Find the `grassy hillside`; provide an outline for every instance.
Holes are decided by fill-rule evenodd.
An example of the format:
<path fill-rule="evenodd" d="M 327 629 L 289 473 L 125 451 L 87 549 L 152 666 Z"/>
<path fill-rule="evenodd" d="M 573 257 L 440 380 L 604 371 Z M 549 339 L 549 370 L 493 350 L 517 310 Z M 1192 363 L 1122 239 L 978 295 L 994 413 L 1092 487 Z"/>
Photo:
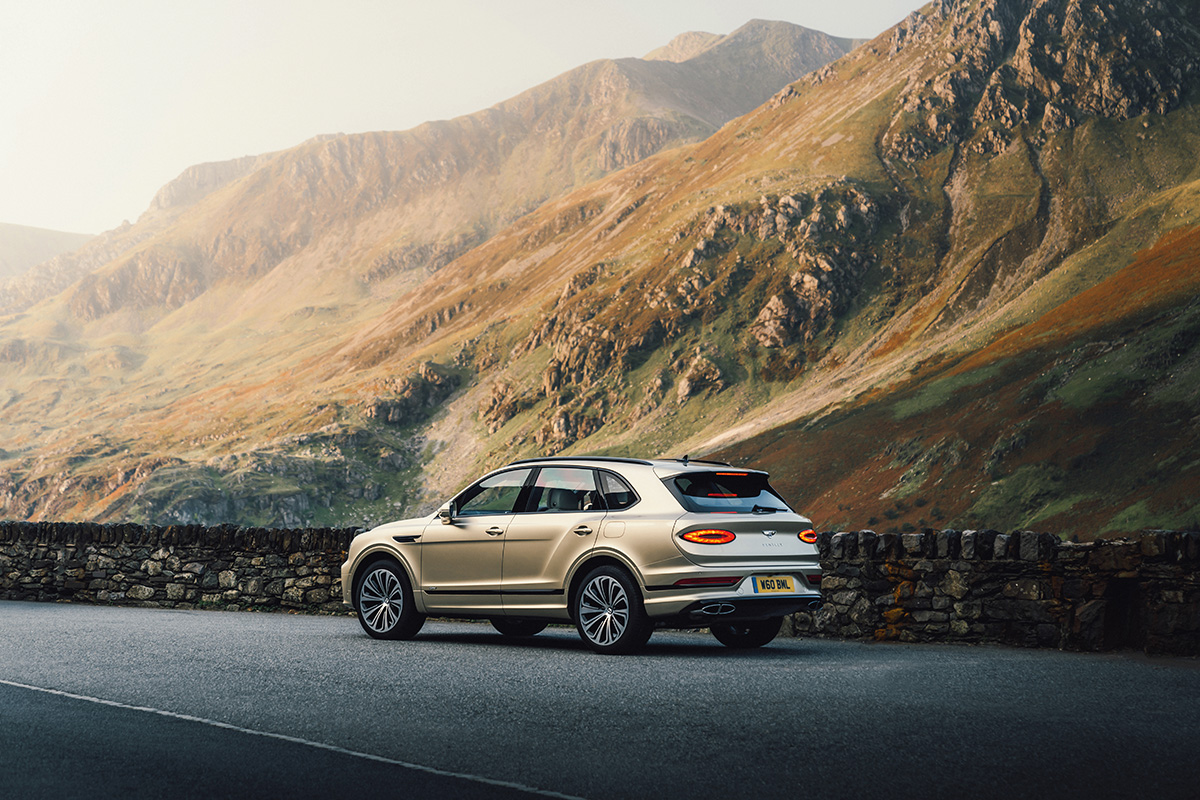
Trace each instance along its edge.
<path fill-rule="evenodd" d="M 1114 275 L 972 354 L 928 364 L 900 384 L 857 398 L 824 417 L 779 428 L 721 451 L 719 455 L 773 469 L 781 490 L 828 527 L 898 531 L 944 527 L 1034 528 L 1085 537 L 1155 528 L 1193 528 L 1200 523 L 1200 460 L 1196 460 L 1200 397 L 1200 307 L 1195 298 L 1200 275 L 1200 228 L 1193 224 L 1172 231 Z"/>

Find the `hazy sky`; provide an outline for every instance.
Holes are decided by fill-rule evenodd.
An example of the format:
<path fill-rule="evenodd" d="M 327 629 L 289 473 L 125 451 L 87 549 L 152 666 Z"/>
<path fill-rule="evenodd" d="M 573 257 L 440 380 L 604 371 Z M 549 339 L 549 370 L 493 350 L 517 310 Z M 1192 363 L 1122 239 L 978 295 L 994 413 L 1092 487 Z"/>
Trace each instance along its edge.
<path fill-rule="evenodd" d="M 449 118 L 485 108 L 583 63 L 599 58 L 640 56 L 689 29 L 726 34 L 753 18 L 785 20 L 841 36 L 869 39 L 923 4 L 917 0 L 391 0 L 343 0 L 339 3 L 271 0 L 105 0 L 0 0 L 0 222 L 95 234 L 140 216 L 159 187 L 193 164 L 285 149 L 321 133 L 408 129 L 427 120 Z"/>

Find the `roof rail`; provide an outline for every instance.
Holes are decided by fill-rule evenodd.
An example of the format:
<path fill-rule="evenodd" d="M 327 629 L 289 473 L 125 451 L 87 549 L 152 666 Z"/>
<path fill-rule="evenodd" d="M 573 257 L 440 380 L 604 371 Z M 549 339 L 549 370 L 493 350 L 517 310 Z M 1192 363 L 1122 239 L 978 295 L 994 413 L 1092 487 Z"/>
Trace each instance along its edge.
<path fill-rule="evenodd" d="M 650 460 L 625 457 L 603 456 L 555 456 L 521 459 L 511 462 L 508 466 L 525 463 L 548 462 L 591 461 L 598 462 L 623 463 L 653 466 L 654 461 Z M 679 459 L 655 459 L 661 462 L 666 461 L 680 463 L 686 466 L 695 465 L 709 465 L 729 467 L 731 464 L 721 461 L 693 459 L 685 458 Z"/>
<path fill-rule="evenodd" d="M 517 464 L 539 462 L 597 461 L 601 462 L 624 463 L 652 466 L 652 462 L 648 460 L 622 457 L 600 456 L 549 456 L 551 457 L 530 458 L 522 459 L 511 462 L 509 466 Z"/>

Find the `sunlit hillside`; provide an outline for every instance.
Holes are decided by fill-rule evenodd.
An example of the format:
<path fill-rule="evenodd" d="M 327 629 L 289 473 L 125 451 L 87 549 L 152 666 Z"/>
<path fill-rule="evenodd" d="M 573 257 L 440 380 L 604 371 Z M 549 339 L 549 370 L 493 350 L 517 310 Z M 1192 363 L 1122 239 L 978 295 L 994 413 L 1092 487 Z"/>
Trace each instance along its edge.
<path fill-rule="evenodd" d="M 667 57 L 592 62 L 478 114 L 395 133 L 321 137 L 284 152 L 192 167 L 161 191 L 139 221 L 103 235 L 78 252 L 52 259 L 0 287 L 0 401 L 6 410 L 0 481 L 7 515 L 109 518 L 142 513 L 182 519 L 241 517 L 268 522 L 301 522 L 331 503 L 348 509 L 361 503 L 367 474 L 396 467 L 396 456 L 360 468 L 357 450 L 350 455 L 354 466 L 310 464 L 289 435 L 309 435 L 343 412 L 329 407 L 307 414 L 308 391 L 298 397 L 271 388 L 284 375 L 374 317 L 447 264 L 554 197 L 661 150 L 707 136 L 732 117 L 750 110 L 794 79 L 844 53 L 854 43 L 784 23 L 753 21 L 727 36 L 710 36 Z M 253 424 L 233 420 L 221 407 L 249 398 Z M 385 431 L 375 451 L 411 447 Z M 281 399 L 283 417 L 261 413 L 265 405 Z M 366 490 L 367 503 L 381 501 L 382 490 Z"/>

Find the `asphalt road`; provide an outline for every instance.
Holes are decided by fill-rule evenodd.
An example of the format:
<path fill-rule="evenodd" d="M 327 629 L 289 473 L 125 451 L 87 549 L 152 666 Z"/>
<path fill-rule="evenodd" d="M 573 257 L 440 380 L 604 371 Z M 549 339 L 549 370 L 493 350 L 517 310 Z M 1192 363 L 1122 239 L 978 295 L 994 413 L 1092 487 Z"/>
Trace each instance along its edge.
<path fill-rule="evenodd" d="M 730 652 L 705 634 L 659 631 L 643 654 L 624 657 L 593 656 L 570 629 L 552 629 L 522 643 L 502 638 L 485 624 L 432 623 L 412 642 L 377 642 L 366 637 L 352 618 L 138 609 L 0 602 L 0 797 L 367 797 L 804 798 L 1120 797 L 1193 798 L 1200 796 L 1200 663 L 1192 660 L 951 646 L 914 646 L 780 639 L 760 651 Z"/>

